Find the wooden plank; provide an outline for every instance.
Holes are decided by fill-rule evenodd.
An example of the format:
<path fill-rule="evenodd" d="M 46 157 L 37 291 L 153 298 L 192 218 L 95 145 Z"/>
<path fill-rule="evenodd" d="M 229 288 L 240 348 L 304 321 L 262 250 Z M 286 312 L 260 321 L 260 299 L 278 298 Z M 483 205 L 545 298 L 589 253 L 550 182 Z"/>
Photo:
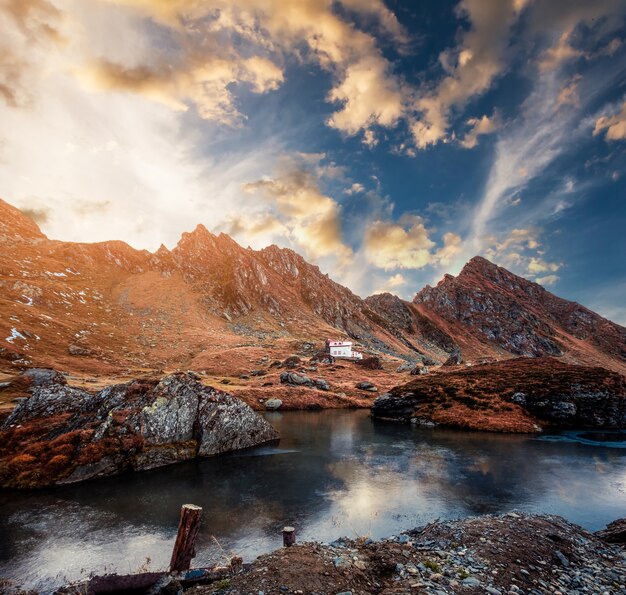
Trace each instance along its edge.
<path fill-rule="evenodd" d="M 191 560 L 195 557 L 195 543 L 199 530 L 202 511 L 201 507 L 191 504 L 186 504 L 182 506 L 177 536 L 170 564 L 170 572 L 178 572 L 190 569 Z"/>

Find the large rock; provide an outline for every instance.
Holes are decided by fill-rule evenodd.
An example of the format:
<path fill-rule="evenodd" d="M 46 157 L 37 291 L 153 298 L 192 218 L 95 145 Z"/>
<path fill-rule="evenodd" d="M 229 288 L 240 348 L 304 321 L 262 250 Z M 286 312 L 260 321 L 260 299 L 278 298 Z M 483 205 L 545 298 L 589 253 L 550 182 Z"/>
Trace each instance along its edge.
<path fill-rule="evenodd" d="M 452 352 L 448 358 L 442 365 L 445 366 L 453 366 L 462 364 L 463 362 L 462 356 L 460 350 L 457 349 Z"/>
<path fill-rule="evenodd" d="M 364 358 L 360 360 L 355 360 L 356 364 L 367 369 L 374 370 L 382 370 L 383 368 L 380 358 L 375 356 Z"/>
<path fill-rule="evenodd" d="M 313 381 L 309 377 L 303 374 L 299 374 L 294 372 L 283 372 L 280 376 L 280 382 L 284 384 L 295 386 L 313 386 Z"/>
<path fill-rule="evenodd" d="M 88 479 L 116 474 L 129 469 L 138 470 L 150 469 L 198 457 L 210 456 L 276 441 L 279 437 L 271 425 L 242 401 L 226 393 L 202 385 L 193 373 L 177 373 L 155 380 L 136 380 L 125 384 L 113 385 L 95 393 L 61 384 L 49 384 L 33 388 L 31 398 L 19 404 L 4 424 L 0 439 L 0 483 L 7 487 L 36 487 L 77 482 Z"/>

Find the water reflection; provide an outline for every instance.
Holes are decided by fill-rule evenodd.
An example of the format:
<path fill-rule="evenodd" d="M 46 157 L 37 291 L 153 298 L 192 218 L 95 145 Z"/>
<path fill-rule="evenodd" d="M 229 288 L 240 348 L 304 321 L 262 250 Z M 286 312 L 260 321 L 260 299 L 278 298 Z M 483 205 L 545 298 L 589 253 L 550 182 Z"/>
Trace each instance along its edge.
<path fill-rule="evenodd" d="M 0 577 L 17 577 L 28 586 L 49 586 L 92 571 L 103 572 L 105 566 L 124 573 L 138 568 L 150 557 L 152 569 L 167 566 L 182 502 L 194 502 L 205 509 L 196 564 L 208 564 L 232 550 L 249 559 L 280 544 L 280 530 L 284 524 L 295 524 L 301 539 L 331 540 L 340 535 L 383 536 L 436 519 L 516 509 L 556 513 L 593 530 L 624 514 L 623 504 L 626 499 L 626 450 L 587 444 L 593 437 L 585 435 L 586 444 L 563 436 L 549 441 L 532 437 L 422 429 L 371 422 L 366 412 L 332 412 L 268 413 L 267 417 L 283 436 L 280 447 L 260 449 L 218 459 L 192 462 L 164 469 L 33 494 L 0 493 Z"/>

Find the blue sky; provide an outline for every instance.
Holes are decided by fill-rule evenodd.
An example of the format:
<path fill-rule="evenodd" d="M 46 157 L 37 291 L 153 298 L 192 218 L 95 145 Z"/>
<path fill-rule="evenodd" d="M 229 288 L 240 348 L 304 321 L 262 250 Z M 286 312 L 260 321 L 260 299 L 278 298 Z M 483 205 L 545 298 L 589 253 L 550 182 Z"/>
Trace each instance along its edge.
<path fill-rule="evenodd" d="M 479 253 L 567 298 L 580 302 L 625 325 L 626 321 L 626 43 L 626 2 L 615 0 L 471 0 L 417 3 L 386 0 L 7 0 L 0 8 L 3 37 L 0 44 L 0 196 L 32 214 L 52 238 L 80 241 L 122 239 L 134 246 L 154 250 L 162 241 L 171 248 L 182 233 L 203 222 L 211 231 L 229 233 L 243 245 L 258 248 L 274 243 L 294 249 L 360 295 L 389 290 L 408 299 L 426 283 L 435 283 L 446 271 L 456 275 L 467 260 Z"/>

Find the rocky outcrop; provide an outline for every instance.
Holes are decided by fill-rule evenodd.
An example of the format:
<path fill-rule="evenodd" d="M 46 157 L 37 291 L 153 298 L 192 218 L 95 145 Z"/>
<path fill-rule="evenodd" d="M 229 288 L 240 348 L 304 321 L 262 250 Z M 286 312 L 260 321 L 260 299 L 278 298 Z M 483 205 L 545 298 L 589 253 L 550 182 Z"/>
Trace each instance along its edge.
<path fill-rule="evenodd" d="M 193 373 L 177 373 L 155 380 L 136 380 L 125 384 L 113 385 L 95 393 L 68 386 L 63 382 L 45 384 L 32 388 L 32 396 L 18 405 L 3 425 L 0 443 L 0 482 L 3 486 L 21 488 L 65 484 L 116 474 L 129 469 L 137 471 L 154 468 L 198 457 L 211 456 L 275 441 L 279 438 L 273 427 L 242 401 L 228 394 L 203 385 Z"/>
<path fill-rule="evenodd" d="M 544 428 L 626 428 L 626 378 L 620 374 L 596 367 L 576 366 L 550 358 L 520 358 L 451 371 L 441 371 L 421 377 L 380 396 L 373 404 L 372 413 L 373 418 L 419 423 L 432 423 L 472 429 L 519 432 L 536 432 Z"/>

